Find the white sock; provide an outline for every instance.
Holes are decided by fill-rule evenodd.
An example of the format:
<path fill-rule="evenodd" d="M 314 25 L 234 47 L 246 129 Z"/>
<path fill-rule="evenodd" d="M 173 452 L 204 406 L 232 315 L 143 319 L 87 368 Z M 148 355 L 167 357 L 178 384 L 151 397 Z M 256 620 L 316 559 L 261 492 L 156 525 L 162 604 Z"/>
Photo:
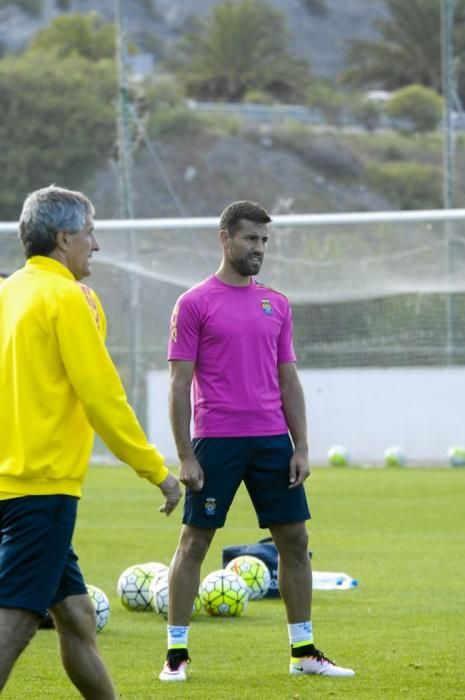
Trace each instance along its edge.
<path fill-rule="evenodd" d="M 181 626 L 167 625 L 168 649 L 183 648 L 187 648 L 188 640 L 189 626 Z"/>
<path fill-rule="evenodd" d="M 302 622 L 303 623 L 288 624 L 288 631 L 289 639 L 291 646 L 302 646 L 305 644 L 309 644 L 313 643 L 313 636 L 312 621 Z"/>

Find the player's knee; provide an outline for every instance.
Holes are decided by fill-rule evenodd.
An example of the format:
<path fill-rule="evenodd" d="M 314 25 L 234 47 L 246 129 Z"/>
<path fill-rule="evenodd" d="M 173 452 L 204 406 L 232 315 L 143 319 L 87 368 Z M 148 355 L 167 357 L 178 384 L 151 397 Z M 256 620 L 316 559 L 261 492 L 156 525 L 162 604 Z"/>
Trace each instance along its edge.
<path fill-rule="evenodd" d="M 189 533 L 182 538 L 178 549 L 179 556 L 184 559 L 189 559 L 201 563 L 209 549 L 213 535 L 210 535 L 209 531 L 202 532 L 204 531 L 196 532 L 194 533 Z"/>
<path fill-rule="evenodd" d="M 308 534 L 305 526 L 282 527 L 277 531 L 273 530 L 273 534 L 279 553 L 281 560 L 292 560 L 296 561 L 300 560 L 304 561 L 308 560 Z"/>
<path fill-rule="evenodd" d="M 58 632 L 77 637 L 90 640 L 94 638 L 96 634 L 96 616 L 94 607 L 88 596 L 82 595 L 78 596 L 71 596 L 54 606 L 51 610 Z"/>

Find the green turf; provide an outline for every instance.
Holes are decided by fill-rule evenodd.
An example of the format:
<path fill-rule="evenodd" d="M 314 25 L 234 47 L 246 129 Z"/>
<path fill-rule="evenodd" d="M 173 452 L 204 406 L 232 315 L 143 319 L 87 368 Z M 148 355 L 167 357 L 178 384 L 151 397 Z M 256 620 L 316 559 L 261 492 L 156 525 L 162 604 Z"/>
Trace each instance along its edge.
<path fill-rule="evenodd" d="M 113 675 L 121 698 L 128 700 L 148 700 L 153 698 L 231 700 L 369 699 L 396 700 L 403 698 L 465 698 L 465 674 L 463 669 L 465 578 L 464 502 L 465 469 L 316 469 L 307 483 L 313 517 L 309 526 L 314 569 L 343 571 L 361 580 L 358 590 L 314 593 L 313 619 L 316 644 L 331 657 L 356 669 L 356 678 L 344 679 L 313 678 L 291 679 L 287 674 L 288 654 L 287 632 L 281 600 L 252 602 L 243 618 L 218 620 L 202 614 L 192 623 L 189 648 L 193 660 L 191 680 L 186 684 L 162 684 L 156 679 L 165 654 L 165 621 L 154 613 L 127 612 L 115 596 L 115 585 L 120 572 L 129 565 L 149 560 L 168 562 L 176 544 L 180 523 L 180 510 L 168 518 L 156 512 L 161 501 L 159 491 L 137 478 L 129 468 L 94 467 L 90 471 L 80 509 L 75 543 L 87 581 L 105 589 L 113 606 L 110 621 L 99 637 L 99 645 Z M 40 631 L 20 659 L 4 693 L 5 700 L 53 698 L 67 700 L 79 697 L 60 670 L 54 631 Z M 241 489 L 230 513 L 227 527 L 218 533 L 203 568 L 203 574 L 220 567 L 222 546 L 252 542 L 267 534 L 257 528 L 246 493 Z"/>

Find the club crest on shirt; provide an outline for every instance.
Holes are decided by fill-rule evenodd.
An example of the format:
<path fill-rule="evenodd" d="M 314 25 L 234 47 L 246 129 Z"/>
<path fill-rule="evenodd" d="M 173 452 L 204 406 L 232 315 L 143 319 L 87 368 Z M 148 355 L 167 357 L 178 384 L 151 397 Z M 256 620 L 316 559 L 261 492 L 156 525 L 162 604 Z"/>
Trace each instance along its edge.
<path fill-rule="evenodd" d="M 265 298 L 266 299 L 262 299 L 261 304 L 263 310 L 265 314 L 265 315 L 272 316 L 273 314 L 273 310 L 271 304 L 269 300 Z"/>
<path fill-rule="evenodd" d="M 216 508 L 216 499 L 211 497 L 207 497 L 205 500 L 204 508 L 206 516 L 212 516 L 215 514 Z"/>
<path fill-rule="evenodd" d="M 175 343 L 177 342 L 177 321 L 179 313 L 179 305 L 177 302 L 172 313 L 170 325 L 170 340 Z"/>

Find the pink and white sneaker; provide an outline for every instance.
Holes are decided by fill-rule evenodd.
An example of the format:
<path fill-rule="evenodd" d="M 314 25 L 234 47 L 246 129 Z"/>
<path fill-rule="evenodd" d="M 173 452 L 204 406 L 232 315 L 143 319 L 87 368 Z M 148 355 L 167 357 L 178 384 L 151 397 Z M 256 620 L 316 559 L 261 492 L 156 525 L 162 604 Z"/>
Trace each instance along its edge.
<path fill-rule="evenodd" d="M 178 654 L 174 655 L 171 655 L 165 662 L 162 670 L 158 677 L 162 681 L 181 682 L 187 680 L 187 666 L 190 661 L 189 658 L 182 654 Z"/>
<path fill-rule="evenodd" d="M 292 657 L 290 664 L 290 674 L 294 676 L 311 675 L 317 675 L 339 677 L 350 677 L 355 675 L 355 672 L 351 669 L 338 666 L 312 645 L 312 650 L 310 654 L 301 658 Z"/>

